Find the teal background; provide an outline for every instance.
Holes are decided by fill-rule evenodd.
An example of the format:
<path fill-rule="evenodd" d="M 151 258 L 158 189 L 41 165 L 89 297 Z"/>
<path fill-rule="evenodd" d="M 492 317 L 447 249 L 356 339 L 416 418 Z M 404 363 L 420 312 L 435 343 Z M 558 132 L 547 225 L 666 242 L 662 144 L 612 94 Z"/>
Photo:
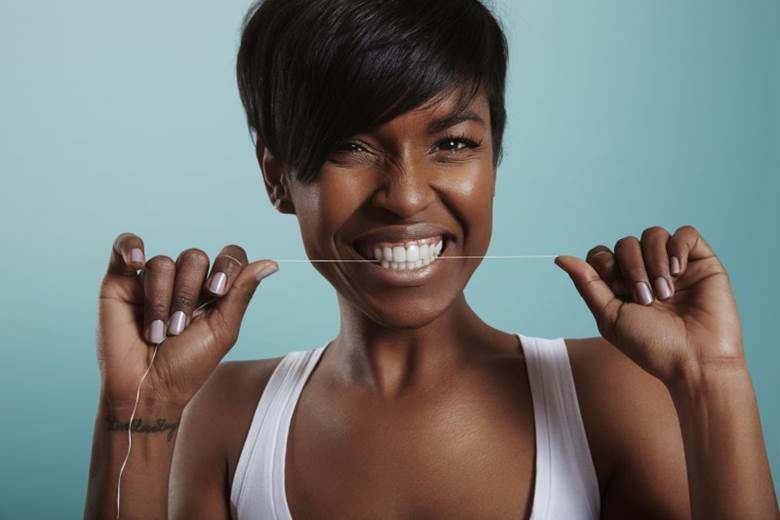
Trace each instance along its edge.
<path fill-rule="evenodd" d="M 4 278 L 0 333 L 3 352 L 0 385 L 0 518 L 76 518 L 82 515 L 99 378 L 95 356 L 96 295 L 114 237 L 123 230 L 138 233 L 146 242 L 148 257 L 199 246 L 213 256 L 230 241 L 244 245 L 251 257 L 305 258 L 295 218 L 277 214 L 266 199 L 232 75 L 240 25 L 248 1 L 12 2 L 0 1 L 0 224 Z M 673 230 L 686 223 L 698 227 L 728 267 L 743 320 L 745 344 L 775 478 L 780 475 L 780 395 L 778 381 L 778 221 L 778 120 L 780 4 L 775 1 L 501 1 L 495 6 L 511 40 L 506 156 L 499 173 L 491 254 L 585 253 L 589 248 L 659 224 Z M 496 327 L 535 336 L 580 337 L 598 334 L 592 319 L 565 274 L 549 260 L 485 260 L 467 288 L 467 297 L 484 318 Z M 270 357 L 323 344 L 338 332 L 335 292 L 309 264 L 281 264 L 281 271 L 266 280 L 251 305 L 239 341 L 226 359 Z"/>

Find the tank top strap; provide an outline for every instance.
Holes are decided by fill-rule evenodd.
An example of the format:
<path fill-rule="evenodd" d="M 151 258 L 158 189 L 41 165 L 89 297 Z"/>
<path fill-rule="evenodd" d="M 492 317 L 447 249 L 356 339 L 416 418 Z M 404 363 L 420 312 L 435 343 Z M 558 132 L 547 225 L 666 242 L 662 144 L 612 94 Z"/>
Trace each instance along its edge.
<path fill-rule="evenodd" d="M 518 334 L 521 340 L 527 368 L 533 403 L 536 434 L 536 472 L 534 498 L 530 520 L 543 520 L 563 518 L 572 519 L 597 519 L 600 514 L 600 492 L 580 409 L 566 345 L 563 338 L 550 339 L 529 337 Z"/>
<path fill-rule="evenodd" d="M 290 515 L 286 499 L 284 486 L 285 454 L 291 419 L 303 387 L 328 343 L 312 350 L 288 352 L 277 365 L 268 381 L 255 410 L 236 468 L 231 490 L 231 518 L 289 519 Z M 250 482 L 253 489 L 245 489 Z"/>

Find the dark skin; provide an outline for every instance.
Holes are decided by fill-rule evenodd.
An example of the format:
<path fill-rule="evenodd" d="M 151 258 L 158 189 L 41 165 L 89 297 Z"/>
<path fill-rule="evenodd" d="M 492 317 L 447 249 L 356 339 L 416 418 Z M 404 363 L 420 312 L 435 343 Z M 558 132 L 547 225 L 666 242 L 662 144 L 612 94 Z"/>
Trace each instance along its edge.
<path fill-rule="evenodd" d="M 338 293 L 341 326 L 304 388 L 292 419 L 285 474 L 288 503 L 294 518 L 511 518 L 530 515 L 533 494 L 535 446 L 531 395 L 518 336 L 489 326 L 471 308 L 462 293 L 480 259 L 444 259 L 446 273 L 418 287 L 383 286 L 362 277 L 356 263 L 314 263 Z M 559 256 L 555 263 L 570 276 L 597 323 L 601 337 L 566 340 L 581 409 L 601 491 L 603 518 L 775 518 L 776 503 L 754 396 L 744 358 L 739 320 L 725 270 L 696 229 L 685 225 L 672 234 L 657 226 L 619 241 L 614 248 L 595 246 L 584 258 Z M 167 338 L 145 383 L 137 418 L 182 420 L 172 442 L 162 433 L 132 433 L 140 445 L 123 478 L 122 517 L 228 518 L 231 481 L 259 397 L 280 359 L 219 363 L 238 338 L 240 323 L 256 287 L 254 274 L 273 261 L 248 262 L 244 249 L 231 244 L 218 255 L 208 277 L 209 256 L 196 248 L 183 252 L 177 264 L 162 255 L 145 262 L 130 262 L 130 250 L 144 247 L 138 235 L 122 234 L 115 241 L 110 267 L 101 290 L 101 318 L 98 341 L 103 379 L 100 410 L 96 422 L 86 517 L 115 514 L 115 475 L 124 455 L 126 432 L 108 431 L 101 417 L 105 411 L 127 421 L 137 382 L 151 355 L 144 333 L 154 318 L 167 319 L 179 306 L 190 319 L 181 333 Z M 309 258 L 346 258 L 348 239 L 365 230 L 388 224 L 438 223 L 456 232 L 456 256 L 483 256 L 490 242 L 495 175 L 487 100 L 480 94 L 469 108 L 476 116 L 432 135 L 425 130 L 430 122 L 449 114 L 452 98 L 446 97 L 400 116 L 372 132 L 358 135 L 327 160 L 316 183 L 306 186 L 288 178 L 275 158 L 258 143 L 258 156 L 269 197 L 281 212 L 296 215 Z M 229 272 L 222 294 L 209 293 L 209 284 L 219 270 Z M 192 311 L 203 298 L 217 298 L 217 305 L 192 317 Z M 643 303 L 635 283 L 646 281 L 653 301 Z M 140 283 L 134 269 L 146 267 L 145 281 Z M 668 295 L 658 278 L 668 280 Z"/>

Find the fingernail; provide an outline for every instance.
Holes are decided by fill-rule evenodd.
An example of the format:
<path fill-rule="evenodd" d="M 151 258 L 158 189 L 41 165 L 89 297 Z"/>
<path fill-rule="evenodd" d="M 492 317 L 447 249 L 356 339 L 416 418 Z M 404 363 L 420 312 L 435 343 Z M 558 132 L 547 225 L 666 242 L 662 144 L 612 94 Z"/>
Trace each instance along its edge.
<path fill-rule="evenodd" d="M 635 297 L 638 302 L 644 305 L 648 305 L 653 302 L 653 298 L 651 290 L 649 286 L 646 282 L 640 281 L 635 284 L 636 291 Z"/>
<path fill-rule="evenodd" d="M 260 271 L 256 276 L 256 281 L 260 281 L 269 275 L 277 271 L 278 270 L 278 266 L 274 264 L 271 264 Z"/>
<path fill-rule="evenodd" d="M 671 256 L 670 260 L 671 266 L 671 274 L 677 276 L 680 272 L 681 268 L 680 259 L 676 256 Z"/>
<path fill-rule="evenodd" d="M 162 342 L 165 338 L 164 329 L 164 321 L 157 319 L 159 320 L 153 320 L 150 325 L 149 341 L 153 343 L 158 343 Z"/>
<path fill-rule="evenodd" d="M 186 325 L 186 314 L 182 311 L 176 311 L 171 318 L 169 324 L 168 329 L 168 333 L 172 335 L 177 335 L 181 333 L 184 329 Z"/>
<path fill-rule="evenodd" d="M 657 277 L 654 281 L 655 290 L 661 300 L 665 300 L 671 297 L 671 288 L 667 280 L 663 277 Z"/>
<path fill-rule="evenodd" d="M 130 259 L 132 263 L 144 263 L 144 256 L 143 251 L 139 248 L 132 248 L 130 254 Z"/>
<path fill-rule="evenodd" d="M 225 273 L 221 272 L 216 272 L 213 276 L 209 286 L 210 291 L 216 294 L 222 294 L 225 288 L 227 278 Z"/>

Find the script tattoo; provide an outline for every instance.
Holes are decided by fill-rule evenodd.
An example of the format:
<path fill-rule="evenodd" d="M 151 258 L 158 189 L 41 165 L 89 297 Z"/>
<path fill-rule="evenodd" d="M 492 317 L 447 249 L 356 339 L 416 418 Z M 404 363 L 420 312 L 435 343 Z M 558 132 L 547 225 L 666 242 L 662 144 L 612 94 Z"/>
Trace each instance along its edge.
<path fill-rule="evenodd" d="M 132 423 L 119 421 L 115 416 L 109 413 L 107 417 L 108 431 L 127 431 L 129 427 L 132 432 L 143 433 L 154 433 L 167 431 L 167 441 L 171 441 L 180 421 L 174 422 L 169 422 L 164 418 L 157 418 L 154 423 L 148 424 L 144 424 L 142 418 L 134 418 Z"/>

